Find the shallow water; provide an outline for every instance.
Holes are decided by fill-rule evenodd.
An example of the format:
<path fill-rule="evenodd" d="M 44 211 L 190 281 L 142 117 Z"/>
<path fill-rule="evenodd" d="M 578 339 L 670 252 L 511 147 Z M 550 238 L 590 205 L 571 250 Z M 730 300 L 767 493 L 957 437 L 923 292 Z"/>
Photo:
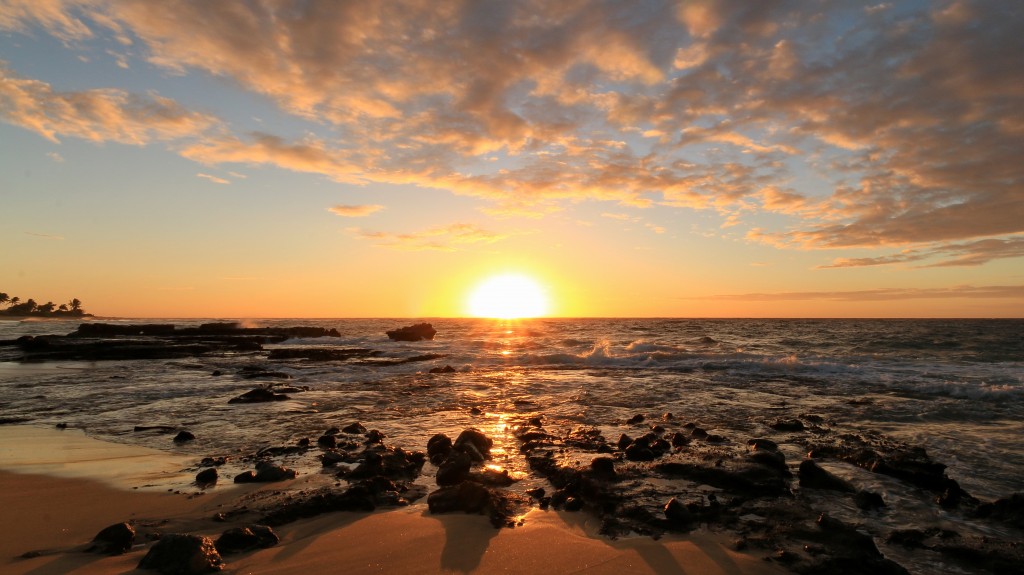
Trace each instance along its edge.
<path fill-rule="evenodd" d="M 465 427 L 478 427 L 496 440 L 495 463 L 526 477 L 530 473 L 509 428 L 533 416 L 544 415 L 545 428 L 562 432 L 577 426 L 596 426 L 612 441 L 629 428 L 624 421 L 639 412 L 656 419 L 671 412 L 676 423 L 692 422 L 735 443 L 772 433 L 766 423 L 778 417 L 820 416 L 836 433 L 873 433 L 925 447 L 933 459 L 948 465 L 947 473 L 973 496 L 989 501 L 1024 489 L 1024 320 L 821 320 L 549 319 L 525 321 L 432 320 L 438 334 L 433 341 L 402 343 L 389 341 L 383 331 L 414 322 L 398 320 L 298 320 L 246 321 L 247 326 L 312 325 L 338 329 L 342 337 L 292 340 L 265 348 L 288 347 L 371 348 L 384 354 L 371 360 L 316 362 L 302 360 L 268 361 L 265 354 L 240 353 L 182 360 L 0 364 L 0 420 L 51 425 L 66 423 L 99 438 L 201 456 L 248 453 L 265 446 L 291 444 L 303 437 L 316 438 L 327 428 L 357 421 L 386 433 L 388 443 L 422 451 L 433 433 L 456 434 Z M 282 380 L 246 380 L 238 374 L 247 365 L 289 374 L 288 384 L 311 388 L 285 402 L 229 406 L 228 400 L 260 384 Z M 833 471 L 898 501 L 920 497 L 884 478 L 841 463 Z M 879 529 L 959 520 L 928 506 L 907 505 L 908 513 L 875 518 Z M 0 340 L 26 335 L 71 333 L 78 322 L 0 322 Z M 191 430 L 199 439 L 183 446 L 173 446 L 168 435 L 132 432 L 135 425 L 170 425 Z M 782 443 L 790 464 L 800 463 L 802 445 Z M 385 361 L 442 353 L 441 359 L 392 365 Z M 127 322 L 196 325 L 212 320 L 145 320 Z M 430 367 L 455 367 L 454 374 L 428 374 Z M 316 462 L 295 462 L 311 473 Z"/>

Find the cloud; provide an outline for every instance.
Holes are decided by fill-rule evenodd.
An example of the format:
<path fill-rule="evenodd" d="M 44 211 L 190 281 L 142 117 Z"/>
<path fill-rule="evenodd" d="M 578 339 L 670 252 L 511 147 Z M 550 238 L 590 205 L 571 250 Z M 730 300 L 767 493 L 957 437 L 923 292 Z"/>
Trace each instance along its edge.
<path fill-rule="evenodd" d="M 385 207 L 381 205 L 336 205 L 329 208 L 327 210 L 339 216 L 348 217 L 364 217 L 381 210 Z"/>
<path fill-rule="evenodd" d="M 509 234 L 496 233 L 468 223 L 457 223 L 446 226 L 436 227 L 417 232 L 401 234 L 386 232 L 365 230 L 358 228 L 353 228 L 348 231 L 359 238 L 371 241 L 378 246 L 401 250 L 414 251 L 434 250 L 443 251 L 455 251 L 467 245 L 482 244 L 491 244 L 507 238 Z"/>
<path fill-rule="evenodd" d="M 50 240 L 61 241 L 65 239 L 63 236 L 50 234 L 31 232 L 26 230 L 25 234 L 32 236 Z"/>
<path fill-rule="evenodd" d="M 338 182 L 407 184 L 485 199 L 490 213 L 542 216 L 581 201 L 604 201 L 635 207 L 655 205 L 719 212 L 738 228 L 766 214 L 764 228 L 748 230 L 747 239 L 786 248 L 898 250 L 896 254 L 846 260 L 845 266 L 905 262 L 904 250 L 936 258 L 947 248 L 949 263 L 982 261 L 949 247 L 1024 234 L 1024 173 L 1018 153 L 1024 146 L 1024 86 L 1018 60 L 1024 49 L 1024 13 L 996 0 L 874 4 L 718 1 L 641 3 L 518 1 L 437 5 L 427 0 L 337 3 L 321 0 L 248 3 L 181 1 L 17 0 L 0 17 L 0 28 L 25 32 L 41 29 L 72 45 L 87 45 L 104 32 L 132 43 L 134 54 L 173 74 L 204 72 L 266 97 L 286 113 L 325 126 L 331 137 L 290 139 L 273 134 L 210 134 L 179 146 L 182 155 L 208 165 L 243 163 L 323 175 Z M 0 103 L 4 119 L 55 140 L 62 135 L 132 143 L 197 134 L 215 121 L 155 95 L 132 95 L 112 89 L 59 93 L 43 83 L 4 73 Z M 1018 257 L 1018 250 L 980 249 L 994 258 Z"/>
<path fill-rule="evenodd" d="M 114 89 L 102 89 L 72 92 L 57 92 L 47 83 L 17 76 L 0 61 L 0 119 L 37 133 L 55 143 L 59 143 L 58 135 L 75 137 L 97 142 L 111 141 L 126 144 L 141 145 L 153 140 L 169 140 L 198 134 L 217 123 L 212 117 L 189 111 L 170 99 L 151 93 L 143 96 Z"/>
<path fill-rule="evenodd" d="M 49 152 L 46 156 L 56 163 L 61 163 L 65 162 L 65 158 L 56 152 Z"/>
<path fill-rule="evenodd" d="M 202 178 L 218 184 L 230 184 L 230 181 L 213 175 L 202 173 L 197 173 L 196 177 Z"/>
<path fill-rule="evenodd" d="M 938 267 L 979 266 L 996 259 L 1024 257 L 1024 237 L 1012 237 L 1010 238 L 996 238 L 956 244 L 944 244 L 926 249 L 908 250 L 885 256 L 861 258 L 838 258 L 831 264 L 818 267 L 826 268 L 862 267 L 916 262 L 920 262 L 931 259 L 940 259 L 940 261 L 921 265 L 918 267 Z"/>
<path fill-rule="evenodd" d="M 967 285 L 945 288 L 886 288 L 866 290 L 840 291 L 822 291 L 759 293 L 716 295 L 689 299 L 728 301 L 756 301 L 760 302 L 825 300 L 834 301 L 886 301 L 928 299 L 1009 299 L 1024 298 L 1024 285 L 990 286 L 972 286 Z"/>

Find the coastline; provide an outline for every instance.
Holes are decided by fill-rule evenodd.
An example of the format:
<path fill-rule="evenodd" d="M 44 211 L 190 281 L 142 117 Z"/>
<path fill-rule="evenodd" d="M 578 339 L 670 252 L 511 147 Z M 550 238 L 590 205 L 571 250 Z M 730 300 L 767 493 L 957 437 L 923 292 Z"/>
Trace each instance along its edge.
<path fill-rule="evenodd" d="M 532 509 L 524 518 L 523 524 L 513 529 L 494 529 L 484 515 L 430 514 L 424 501 L 406 507 L 369 513 L 335 512 L 279 527 L 280 544 L 267 549 L 224 557 L 228 572 L 263 574 L 328 571 L 343 564 L 349 573 L 409 572 L 504 573 L 655 573 L 760 574 L 786 573 L 779 565 L 733 550 L 728 537 L 707 531 L 661 538 L 637 537 L 612 540 L 594 535 L 588 515 Z M 273 491 L 302 488 L 312 476 L 287 482 L 252 486 L 221 486 L 198 495 L 181 490 L 139 489 L 182 463 L 176 456 L 92 439 L 79 434 L 24 426 L 0 428 L 5 451 L 0 459 L 0 506 L 13 518 L 0 539 L 0 569 L 6 573 L 43 575 L 50 573 L 110 574 L 132 571 L 153 542 L 140 539 L 128 554 L 110 557 L 83 552 L 94 535 L 108 525 L 128 520 L 163 533 L 190 532 L 215 538 L 233 524 L 212 521 L 213 514 L 239 499 Z M 21 437 L 18 457 L 10 457 L 14 437 Z M 37 557 L 21 558 L 25 552 L 41 552 Z"/>

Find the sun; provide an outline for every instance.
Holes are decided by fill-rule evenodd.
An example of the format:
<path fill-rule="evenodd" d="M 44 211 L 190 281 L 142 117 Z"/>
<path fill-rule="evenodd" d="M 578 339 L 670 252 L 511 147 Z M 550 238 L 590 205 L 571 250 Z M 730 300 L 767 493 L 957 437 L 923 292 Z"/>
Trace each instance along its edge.
<path fill-rule="evenodd" d="M 530 278 L 519 274 L 505 274 L 489 278 L 477 286 L 471 295 L 468 304 L 469 313 L 473 316 L 491 318 L 507 319 L 541 317 L 547 313 L 548 301 L 545 292 L 537 282 Z"/>

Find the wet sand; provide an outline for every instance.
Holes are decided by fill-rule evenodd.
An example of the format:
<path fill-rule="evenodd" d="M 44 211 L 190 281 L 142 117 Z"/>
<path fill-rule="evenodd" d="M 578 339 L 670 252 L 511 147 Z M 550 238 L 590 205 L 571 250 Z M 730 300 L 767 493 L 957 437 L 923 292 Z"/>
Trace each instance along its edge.
<path fill-rule="evenodd" d="M 524 517 L 523 525 L 514 529 L 493 529 L 485 516 L 457 515 L 430 515 L 423 501 L 408 507 L 367 514 L 339 512 L 293 523 L 277 529 L 282 543 L 268 549 L 225 557 L 227 572 L 262 574 L 344 571 L 350 573 L 626 573 L 770 574 L 786 571 L 758 557 L 732 551 L 728 538 L 712 533 L 696 532 L 684 537 L 608 539 L 594 536 L 588 515 L 533 510 Z M 156 484 L 175 468 L 181 485 L 181 459 L 158 452 L 92 440 L 70 429 L 64 432 L 19 426 L 0 429 L 0 505 L 5 517 L 0 538 L 0 572 L 39 575 L 63 573 L 106 574 L 132 572 L 151 542 L 139 541 L 127 555 L 108 557 L 83 552 L 91 538 L 106 525 L 130 520 L 164 533 L 188 532 L 215 537 L 232 524 L 212 522 L 211 517 L 237 499 L 260 490 L 276 490 L 302 487 L 305 479 L 259 486 L 221 486 L 197 496 L 194 491 L 169 492 Z M 19 556 L 28 551 L 43 551 L 39 557 L 24 559 Z"/>

